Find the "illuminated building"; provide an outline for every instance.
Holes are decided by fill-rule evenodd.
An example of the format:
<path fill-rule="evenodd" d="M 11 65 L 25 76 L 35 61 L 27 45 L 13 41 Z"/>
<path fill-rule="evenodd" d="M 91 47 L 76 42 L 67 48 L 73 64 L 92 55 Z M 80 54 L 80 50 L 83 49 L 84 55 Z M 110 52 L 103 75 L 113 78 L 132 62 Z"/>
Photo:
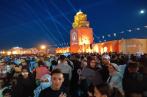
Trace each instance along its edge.
<path fill-rule="evenodd" d="M 73 28 L 70 32 L 70 52 L 75 53 L 85 52 L 89 52 L 90 48 L 90 44 L 94 43 L 93 42 L 93 32 L 92 28 L 89 27 L 89 22 L 87 20 L 87 15 L 80 11 L 79 12 L 78 11 L 74 17 L 74 21 L 72 26 Z"/>
<path fill-rule="evenodd" d="M 139 52 L 147 53 L 147 39 L 128 39 L 108 41 L 106 43 L 106 41 L 102 43 L 97 43 L 93 44 L 94 39 L 93 36 L 93 31 L 91 27 L 90 29 L 90 24 L 88 20 L 87 19 L 87 15 L 85 14 L 81 11 L 78 11 L 74 17 L 74 21 L 72 25 L 72 28 L 70 32 L 70 47 L 58 48 L 56 49 L 56 53 L 64 53 L 68 52 L 75 53 L 83 53 L 88 52 L 92 53 L 96 52 L 96 53 L 113 52 L 120 52 L 127 53 L 131 54 Z M 116 33 L 114 33 L 114 36 L 116 36 Z"/>

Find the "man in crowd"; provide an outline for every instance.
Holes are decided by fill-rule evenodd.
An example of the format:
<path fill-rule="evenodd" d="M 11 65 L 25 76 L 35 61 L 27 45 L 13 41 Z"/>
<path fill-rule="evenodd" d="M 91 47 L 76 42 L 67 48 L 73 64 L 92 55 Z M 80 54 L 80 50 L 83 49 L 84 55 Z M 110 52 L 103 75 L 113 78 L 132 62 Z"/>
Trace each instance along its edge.
<path fill-rule="evenodd" d="M 39 97 L 69 97 L 68 93 L 67 92 L 63 87 L 62 89 L 62 83 L 64 82 L 64 78 L 63 74 L 60 69 L 56 69 L 52 71 L 51 75 L 51 79 L 52 83 L 51 87 L 47 88 L 40 93 Z"/>

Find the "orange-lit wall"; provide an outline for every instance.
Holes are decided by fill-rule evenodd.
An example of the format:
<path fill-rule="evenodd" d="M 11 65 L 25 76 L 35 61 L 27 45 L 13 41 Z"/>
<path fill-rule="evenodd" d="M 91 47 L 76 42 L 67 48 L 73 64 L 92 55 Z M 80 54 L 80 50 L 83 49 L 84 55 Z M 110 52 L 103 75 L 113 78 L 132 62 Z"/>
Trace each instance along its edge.
<path fill-rule="evenodd" d="M 94 43 L 93 42 L 93 32 L 92 28 L 83 27 L 79 27 L 81 28 L 72 29 L 70 35 L 70 52 L 75 53 L 77 53 L 82 52 L 88 50 L 86 49 L 90 47 L 90 44 Z M 71 37 L 74 37 L 73 33 L 75 33 L 76 31 L 76 36 L 77 36 L 75 40 Z"/>
<path fill-rule="evenodd" d="M 69 51 L 70 47 L 66 47 L 64 48 L 58 48 L 56 49 L 56 53 L 64 53 L 71 52 Z"/>
<path fill-rule="evenodd" d="M 75 46 L 71 47 L 76 51 L 73 53 L 88 52 L 95 52 L 99 53 L 110 52 L 122 52 L 128 54 L 135 54 L 136 52 L 140 52 L 147 53 L 147 39 L 128 39 L 124 40 L 117 40 L 111 41 L 100 43 L 93 44 L 92 49 L 90 49 L 90 45 L 82 45 L 78 47 L 73 47 Z M 57 50 L 56 48 L 56 52 L 64 52 L 66 51 L 64 50 L 68 48 L 58 48 Z M 69 47 L 67 51 L 71 52 L 70 50 L 72 49 L 70 48 Z"/>
<path fill-rule="evenodd" d="M 116 41 L 111 41 L 107 42 L 99 43 L 93 45 L 93 50 L 92 48 L 93 52 L 95 52 L 99 53 L 110 52 L 119 52 L 119 41 L 115 40 Z"/>
<path fill-rule="evenodd" d="M 88 28 L 82 27 L 83 28 L 79 28 L 77 29 L 78 35 L 78 44 L 81 45 L 85 44 L 89 44 L 93 43 L 93 32 L 92 28 Z"/>

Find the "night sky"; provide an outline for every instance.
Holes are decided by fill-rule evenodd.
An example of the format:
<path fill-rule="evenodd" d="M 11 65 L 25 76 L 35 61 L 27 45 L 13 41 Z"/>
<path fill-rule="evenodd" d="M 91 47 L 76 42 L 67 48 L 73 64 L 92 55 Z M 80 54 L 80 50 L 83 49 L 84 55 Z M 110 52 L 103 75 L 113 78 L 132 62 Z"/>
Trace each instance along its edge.
<path fill-rule="evenodd" d="M 0 49 L 8 49 L 12 47 L 17 46 L 28 48 L 35 47 L 41 44 L 47 44 L 51 46 L 64 47 L 69 45 L 69 35 L 72 28 L 72 24 L 75 14 L 80 10 L 87 14 L 88 19 L 90 23 L 90 27 L 92 27 L 94 32 L 94 38 L 95 42 L 100 42 L 118 39 L 134 38 L 147 38 L 147 0 L 0 0 Z M 141 9 L 144 10 L 144 14 L 139 13 Z"/>

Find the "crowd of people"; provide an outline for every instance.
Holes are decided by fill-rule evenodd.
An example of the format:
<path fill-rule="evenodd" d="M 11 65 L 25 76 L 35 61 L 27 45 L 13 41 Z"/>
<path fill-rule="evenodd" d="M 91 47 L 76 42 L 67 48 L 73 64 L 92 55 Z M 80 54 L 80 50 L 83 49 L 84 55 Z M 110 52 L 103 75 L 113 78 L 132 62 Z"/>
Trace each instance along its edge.
<path fill-rule="evenodd" d="M 67 56 L 63 54 L 53 55 L 9 55 L 11 56 L 4 55 L 0 55 L 0 97 L 147 97 L 147 55 L 145 54 L 139 55 L 135 54 L 109 53 L 100 54 L 96 53 L 90 53 L 86 54 L 71 54 Z"/>

